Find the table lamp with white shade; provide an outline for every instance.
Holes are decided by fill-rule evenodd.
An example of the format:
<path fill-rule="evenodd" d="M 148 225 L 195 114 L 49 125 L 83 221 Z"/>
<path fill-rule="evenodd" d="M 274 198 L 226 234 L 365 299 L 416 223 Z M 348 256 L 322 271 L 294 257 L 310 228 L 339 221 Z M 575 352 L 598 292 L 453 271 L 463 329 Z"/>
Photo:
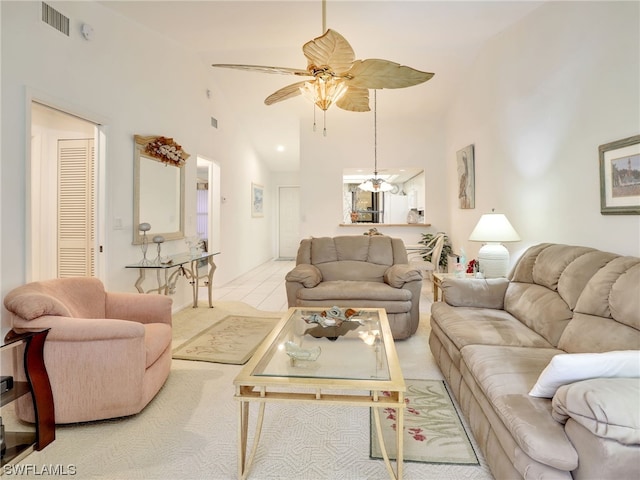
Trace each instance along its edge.
<path fill-rule="evenodd" d="M 509 252 L 501 242 L 511 242 L 520 241 L 520 237 L 504 214 L 495 213 L 483 214 L 469 237 L 469 241 L 485 242 L 478 252 L 478 257 L 479 267 L 485 278 L 507 277 L 509 265 Z"/>

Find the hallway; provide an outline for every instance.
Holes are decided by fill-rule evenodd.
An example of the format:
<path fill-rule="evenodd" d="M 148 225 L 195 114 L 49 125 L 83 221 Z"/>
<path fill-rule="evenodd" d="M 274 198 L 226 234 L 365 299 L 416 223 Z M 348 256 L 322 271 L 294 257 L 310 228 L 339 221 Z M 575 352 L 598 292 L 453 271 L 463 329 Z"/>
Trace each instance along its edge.
<path fill-rule="evenodd" d="M 284 277 L 295 265 L 295 261 L 287 261 L 271 260 L 250 271 L 230 282 L 219 287 L 213 287 L 213 301 L 240 301 L 264 311 L 284 311 L 288 309 Z M 420 311 L 424 313 L 429 312 L 432 304 L 432 286 L 430 278 L 424 278 L 420 302 Z M 206 287 L 200 290 L 199 295 L 201 299 L 206 298 Z"/>

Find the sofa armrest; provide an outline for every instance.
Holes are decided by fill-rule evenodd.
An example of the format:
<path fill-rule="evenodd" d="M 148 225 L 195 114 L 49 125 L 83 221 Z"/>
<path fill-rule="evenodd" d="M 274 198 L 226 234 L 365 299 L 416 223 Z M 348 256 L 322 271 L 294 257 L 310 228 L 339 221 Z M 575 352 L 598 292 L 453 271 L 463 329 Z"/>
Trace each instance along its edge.
<path fill-rule="evenodd" d="M 164 295 L 146 294 L 122 292 L 106 292 L 106 297 L 105 316 L 110 319 L 115 319 L 128 320 L 146 324 L 149 323 L 163 323 L 171 325 L 172 321 L 172 299 Z"/>
<path fill-rule="evenodd" d="M 143 341 L 145 333 L 144 327 L 140 322 L 114 319 L 95 319 L 55 316 L 46 315 L 36 319 L 28 321 L 16 316 L 13 317 L 13 328 L 17 331 L 32 331 L 50 328 L 50 332 L 47 336 L 47 341 L 65 341 L 74 342 L 111 340 L 116 339 L 139 338 Z"/>
<path fill-rule="evenodd" d="M 504 300 L 506 291 L 509 284 L 509 280 L 505 278 L 477 279 L 471 278 L 445 278 L 441 284 L 444 301 L 451 306 L 460 307 L 470 307 L 487 308 L 501 310 L 504 308 Z"/>
<path fill-rule="evenodd" d="M 611 439 L 626 445 L 640 445 L 640 387 L 640 378 L 596 378 L 560 386 L 552 400 L 552 415 L 559 423 L 565 423 L 570 417 L 594 435 L 602 438 Z"/>
<path fill-rule="evenodd" d="M 406 282 L 407 283 L 414 281 L 422 281 L 422 272 L 409 264 L 394 264 L 387 269 L 384 274 L 384 282 L 395 288 L 402 288 Z"/>
<path fill-rule="evenodd" d="M 322 280 L 322 275 L 319 269 L 315 266 L 311 264 L 299 264 L 294 267 L 294 269 L 287 273 L 285 280 L 288 282 L 297 282 L 302 284 L 306 288 L 312 288 L 318 285 Z"/>

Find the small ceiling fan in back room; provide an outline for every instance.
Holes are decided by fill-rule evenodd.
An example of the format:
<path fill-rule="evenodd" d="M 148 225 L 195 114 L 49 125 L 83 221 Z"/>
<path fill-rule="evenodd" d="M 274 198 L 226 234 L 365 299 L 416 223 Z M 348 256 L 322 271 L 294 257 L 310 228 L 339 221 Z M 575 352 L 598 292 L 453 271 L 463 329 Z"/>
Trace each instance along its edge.
<path fill-rule="evenodd" d="M 417 70 L 388 60 L 374 59 L 356 60 L 353 48 L 343 36 L 334 30 L 326 28 L 326 0 L 322 0 L 323 35 L 304 44 L 302 49 L 307 61 L 307 69 L 253 65 L 223 64 L 213 64 L 212 67 L 239 69 L 266 73 L 292 75 L 312 78 L 287 85 L 265 98 L 265 104 L 270 105 L 295 97 L 301 94 L 308 98 L 325 113 L 333 103 L 338 107 L 347 111 L 362 112 L 370 111 L 369 102 L 369 89 L 404 88 L 420 84 L 432 78 L 434 74 Z M 326 136 L 326 121 L 323 132 Z"/>

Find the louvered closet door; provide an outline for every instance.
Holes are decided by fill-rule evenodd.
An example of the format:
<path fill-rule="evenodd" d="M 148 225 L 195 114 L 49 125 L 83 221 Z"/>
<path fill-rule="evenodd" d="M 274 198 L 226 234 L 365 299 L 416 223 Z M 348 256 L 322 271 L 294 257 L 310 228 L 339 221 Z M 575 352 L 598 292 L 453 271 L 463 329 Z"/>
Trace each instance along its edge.
<path fill-rule="evenodd" d="M 58 147 L 58 259 L 57 263 L 58 277 L 85 276 L 95 276 L 95 225 L 95 186 L 95 162 L 94 139 L 81 139 L 79 140 L 58 140 Z"/>

